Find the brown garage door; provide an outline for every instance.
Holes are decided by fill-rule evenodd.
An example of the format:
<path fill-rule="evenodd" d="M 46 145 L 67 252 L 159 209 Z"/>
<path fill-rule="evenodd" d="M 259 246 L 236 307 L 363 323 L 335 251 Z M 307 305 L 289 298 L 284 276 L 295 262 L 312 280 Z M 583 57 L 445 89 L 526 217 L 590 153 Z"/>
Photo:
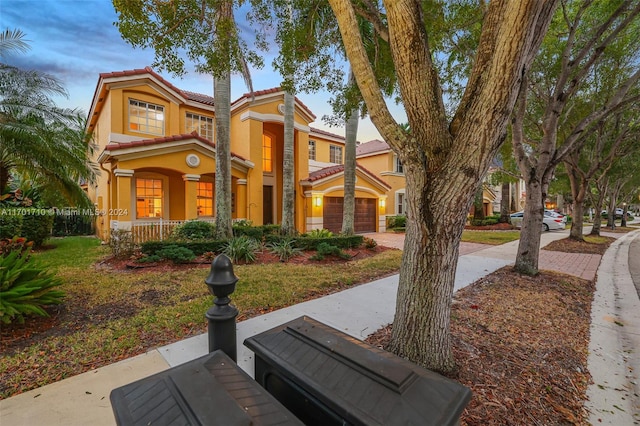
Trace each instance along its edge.
<path fill-rule="evenodd" d="M 355 198 L 355 211 L 354 224 L 355 232 L 359 233 L 376 231 L 376 199 Z M 343 212 L 343 197 L 324 197 L 323 216 L 323 227 L 335 233 L 340 233 L 342 228 Z"/>

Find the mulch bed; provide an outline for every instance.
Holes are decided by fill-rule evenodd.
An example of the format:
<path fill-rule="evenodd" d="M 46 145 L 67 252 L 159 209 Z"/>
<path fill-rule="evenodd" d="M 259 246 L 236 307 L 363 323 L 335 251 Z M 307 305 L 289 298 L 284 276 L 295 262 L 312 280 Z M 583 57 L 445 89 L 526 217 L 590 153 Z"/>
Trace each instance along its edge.
<path fill-rule="evenodd" d="M 600 237 L 605 240 L 601 243 L 595 243 L 584 241 L 575 240 L 570 238 L 566 238 L 559 240 L 553 241 L 544 247 L 543 250 L 557 251 L 562 252 L 571 253 L 594 254 L 603 255 L 612 242 L 614 242 L 616 239 L 612 237 Z"/>
<path fill-rule="evenodd" d="M 586 389 L 591 378 L 587 370 L 587 348 L 589 333 L 591 304 L 595 287 L 593 282 L 567 275 L 544 272 L 535 277 L 523 276 L 506 267 L 457 292 L 454 297 L 451 315 L 452 346 L 459 371 L 452 378 L 469 387 L 473 393 L 472 399 L 461 417 L 461 425 L 529 425 L 588 424 L 583 402 L 586 398 Z M 391 329 L 390 325 L 366 339 L 369 343 L 384 348 L 390 341 Z"/>
<path fill-rule="evenodd" d="M 144 263 L 129 259 L 117 259 L 112 257 L 108 258 L 96 265 L 97 269 L 104 269 L 124 271 L 141 271 L 145 272 L 154 271 L 164 271 L 190 269 L 196 267 L 209 268 L 213 260 L 212 257 L 200 256 L 191 262 L 180 264 L 176 264 L 168 260 L 158 262 Z M 316 254 L 316 251 L 304 251 L 300 254 L 288 260 L 287 263 L 292 264 L 310 264 L 317 265 L 343 263 L 355 260 L 365 259 L 393 248 L 378 245 L 370 249 L 361 247 L 342 250 L 350 256 L 345 259 L 335 256 L 328 256 L 321 260 L 315 260 L 310 258 Z M 264 264 L 277 263 L 281 262 L 277 255 L 272 254 L 267 250 L 263 250 L 257 254 L 256 260 L 253 262 L 238 261 L 233 263 L 238 265 L 249 264 Z"/>

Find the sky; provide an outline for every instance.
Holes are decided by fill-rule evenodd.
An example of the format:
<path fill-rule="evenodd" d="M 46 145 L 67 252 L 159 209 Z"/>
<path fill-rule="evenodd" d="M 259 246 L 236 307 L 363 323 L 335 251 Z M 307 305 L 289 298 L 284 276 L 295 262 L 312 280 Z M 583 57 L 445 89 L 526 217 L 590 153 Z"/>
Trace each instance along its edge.
<path fill-rule="evenodd" d="M 152 65 L 154 58 L 154 50 L 134 48 L 123 40 L 114 24 L 118 19 L 111 0 L 0 0 L 0 31 L 19 29 L 24 32 L 30 49 L 27 53 L 15 53 L 0 59 L 4 63 L 24 69 L 42 71 L 57 78 L 69 93 L 68 98 L 60 97 L 53 98 L 58 106 L 79 109 L 87 114 L 97 84 L 100 73 L 136 69 Z M 329 94 L 324 93 L 298 93 L 297 97 L 314 112 L 317 118 L 310 126 L 344 136 L 344 127 L 329 126 L 322 121 L 322 116 L 331 114 L 331 108 L 328 102 Z M 185 76 L 179 77 L 157 70 L 165 79 L 180 89 L 213 96 L 212 76 L 195 73 L 192 66 Z M 273 57 L 265 56 L 265 66 L 260 70 L 252 70 L 254 90 L 263 90 L 278 86 L 281 80 L 279 74 L 271 67 Z M 363 142 L 382 138 L 369 118 L 359 121 L 358 140 Z M 248 91 L 241 77 L 232 76 L 231 99 L 235 100 Z M 406 121 L 403 109 L 390 102 L 389 107 L 398 122 Z M 244 24 L 238 16 L 239 26 Z"/>

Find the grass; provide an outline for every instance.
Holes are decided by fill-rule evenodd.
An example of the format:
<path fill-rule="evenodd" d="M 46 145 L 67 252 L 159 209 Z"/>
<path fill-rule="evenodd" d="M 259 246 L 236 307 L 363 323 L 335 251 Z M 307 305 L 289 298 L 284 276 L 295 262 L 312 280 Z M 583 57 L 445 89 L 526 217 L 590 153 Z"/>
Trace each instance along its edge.
<path fill-rule="evenodd" d="M 520 231 L 515 230 L 507 231 L 492 231 L 470 230 L 464 230 L 463 232 L 461 241 L 487 244 L 498 245 L 520 239 Z"/>
<path fill-rule="evenodd" d="M 109 253 L 108 249 L 100 246 L 98 240 L 85 237 L 68 237 L 50 241 L 51 248 L 40 251 L 37 255 L 42 262 L 55 269 L 64 282 L 62 288 L 67 295 L 63 306 L 52 311 L 58 317 L 53 328 L 45 332 L 36 332 L 27 344 L 5 348 L 6 342 L 2 342 L 3 355 L 0 361 L 0 399 L 105 365 L 190 336 L 206 332 L 205 312 L 213 303 L 204 281 L 209 272 L 207 267 L 158 272 L 145 271 L 127 272 L 97 269 L 92 265 Z M 234 265 L 234 272 L 239 278 L 236 290 L 231 296 L 232 302 L 240 310 L 240 319 L 281 308 L 397 272 L 401 259 L 401 250 L 388 250 L 371 257 L 346 263 L 309 265 L 300 265 L 285 263 L 242 265 Z"/>

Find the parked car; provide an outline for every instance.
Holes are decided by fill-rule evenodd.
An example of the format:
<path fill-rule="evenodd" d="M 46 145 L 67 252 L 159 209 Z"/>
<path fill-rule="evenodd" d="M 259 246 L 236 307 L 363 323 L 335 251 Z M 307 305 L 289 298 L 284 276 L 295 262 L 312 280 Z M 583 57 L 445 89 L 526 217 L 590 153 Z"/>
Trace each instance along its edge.
<path fill-rule="evenodd" d="M 564 229 L 567 221 L 567 217 L 559 213 L 549 210 L 545 210 L 542 227 L 543 231 L 556 230 L 560 229 Z M 524 211 L 520 211 L 510 215 L 511 219 L 512 225 L 518 228 L 521 228 L 524 215 Z"/>
<path fill-rule="evenodd" d="M 615 219 L 622 219 L 622 218 L 624 211 L 622 208 L 616 208 L 615 211 Z M 606 219 L 607 217 L 608 219 L 608 213 L 606 209 L 601 212 L 601 216 Z M 631 212 L 627 211 L 627 219 L 633 219 L 634 217 Z"/>

